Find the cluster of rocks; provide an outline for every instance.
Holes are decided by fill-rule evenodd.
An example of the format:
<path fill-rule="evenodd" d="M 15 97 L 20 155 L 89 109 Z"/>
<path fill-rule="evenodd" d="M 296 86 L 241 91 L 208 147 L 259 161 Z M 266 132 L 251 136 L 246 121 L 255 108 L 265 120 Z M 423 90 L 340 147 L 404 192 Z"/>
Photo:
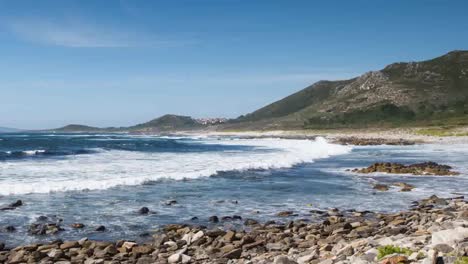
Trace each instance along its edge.
<path fill-rule="evenodd" d="M 434 162 L 426 162 L 408 165 L 404 165 L 399 163 L 383 162 L 375 163 L 368 167 L 359 169 L 357 168 L 352 170 L 353 172 L 362 173 L 373 173 L 377 172 L 397 174 L 427 175 L 440 176 L 449 176 L 458 175 L 459 173 L 452 170 L 451 166 L 439 164 Z"/>
<path fill-rule="evenodd" d="M 407 183 L 401 182 L 396 182 L 398 183 L 393 183 L 392 185 L 400 188 L 400 192 L 407 192 L 411 191 L 415 188 L 414 186 Z M 386 184 L 380 183 L 373 185 L 374 190 L 375 189 L 381 191 L 388 191 L 390 188 L 390 186 Z"/>
<path fill-rule="evenodd" d="M 341 138 L 336 138 L 333 142 L 333 143 L 345 145 L 356 145 L 360 146 L 377 145 L 413 145 L 417 142 L 403 139 L 396 139 L 374 138 L 370 138 L 348 137 L 339 137 Z"/>
<path fill-rule="evenodd" d="M 271 221 L 262 224 L 252 219 L 244 220 L 244 228 L 240 230 L 215 228 L 211 229 L 201 226 L 192 226 L 180 224 L 171 224 L 158 231 L 148 243 L 140 244 L 130 241 L 120 241 L 112 242 L 92 241 L 85 238 L 78 241 L 56 241 L 46 244 L 35 244 L 6 249 L 4 244 L 0 243 L 0 263 L 135 263 L 139 264 L 152 263 L 252 263 L 298 264 L 306 263 L 325 264 L 357 264 L 378 263 L 385 264 L 408 263 L 455 263 L 468 255 L 468 202 L 462 197 L 444 199 L 433 195 L 429 198 L 413 203 L 409 210 L 397 213 L 386 214 L 363 211 L 331 209 L 327 211 L 311 211 L 311 213 L 320 215 L 322 220 L 318 222 L 311 222 L 306 219 L 300 219 L 283 223 Z M 287 211 L 277 214 L 284 217 L 295 216 L 294 212 Z"/>

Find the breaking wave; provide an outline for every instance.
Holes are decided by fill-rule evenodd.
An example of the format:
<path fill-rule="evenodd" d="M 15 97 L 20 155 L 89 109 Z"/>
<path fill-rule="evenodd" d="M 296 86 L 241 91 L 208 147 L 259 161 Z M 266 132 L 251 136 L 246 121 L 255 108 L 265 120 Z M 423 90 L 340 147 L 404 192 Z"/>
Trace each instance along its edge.
<path fill-rule="evenodd" d="M 321 137 L 315 140 L 261 139 L 237 139 L 233 140 L 223 139 L 219 140 L 203 139 L 197 142 L 208 147 L 212 145 L 217 147 L 217 151 L 201 152 L 152 152 L 119 150 L 113 149 L 109 150 L 95 151 L 93 155 L 78 155 L 62 159 L 24 159 L 19 162 L 0 162 L 0 195 L 71 191 L 94 190 L 106 189 L 122 185 L 139 185 L 149 181 L 156 181 L 162 179 L 169 179 L 178 180 L 212 176 L 220 172 L 286 168 L 302 163 L 310 162 L 335 155 L 345 154 L 351 151 L 351 147 L 331 144 Z M 233 146 L 248 146 L 237 151 L 224 151 L 222 145 L 228 149 Z M 46 155 L 47 151 L 40 152 L 36 151 L 27 152 L 33 155 Z"/>

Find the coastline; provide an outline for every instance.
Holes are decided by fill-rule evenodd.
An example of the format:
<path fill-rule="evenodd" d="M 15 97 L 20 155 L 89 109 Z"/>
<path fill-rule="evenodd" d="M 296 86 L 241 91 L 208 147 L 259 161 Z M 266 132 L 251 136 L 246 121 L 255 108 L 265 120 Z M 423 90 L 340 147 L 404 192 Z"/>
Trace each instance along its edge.
<path fill-rule="evenodd" d="M 453 144 L 468 144 L 468 135 L 454 136 L 443 136 L 419 134 L 418 131 L 425 128 L 393 128 L 391 129 L 341 129 L 319 130 L 279 130 L 257 131 L 202 131 L 192 132 L 188 131 L 176 133 L 174 134 L 189 135 L 222 136 L 245 137 L 255 138 L 272 137 L 292 139 L 312 139 L 318 136 L 323 137 L 331 141 L 348 138 L 367 139 L 382 139 L 390 141 L 402 140 L 417 143 L 430 143 Z M 464 131 L 468 128 L 463 128 L 462 131 Z"/>
<path fill-rule="evenodd" d="M 285 220 L 280 222 L 270 221 L 262 224 L 253 219 L 243 219 L 237 216 L 219 218 L 211 217 L 212 222 L 243 222 L 243 229 L 209 228 L 195 225 L 173 224 L 167 225 L 153 235 L 152 239 L 146 243 L 138 244 L 130 240 L 108 241 L 91 241 L 86 238 L 75 241 L 64 241 L 58 240 L 50 243 L 25 245 L 10 249 L 0 243 L 0 263 L 9 263 L 160 263 L 274 263 L 278 264 L 311 263 L 321 264 L 344 263 L 379 263 L 383 264 L 402 263 L 455 263 L 455 261 L 465 261 L 468 250 L 468 202 L 462 197 L 441 198 L 434 196 L 410 204 L 409 210 L 389 214 L 354 210 L 340 211 L 334 207 L 326 211 L 310 210 L 311 215 L 317 216 L 320 220 L 315 222 L 296 218 L 293 211 L 277 212 Z"/>
<path fill-rule="evenodd" d="M 468 203 L 464 198 L 441 199 L 436 196 L 427 200 L 419 201 L 418 206 L 396 213 L 385 213 L 364 211 L 360 212 L 351 210 L 341 211 L 332 208 L 327 211 L 311 210 L 311 214 L 321 219 L 317 222 L 311 222 L 296 216 L 294 211 L 278 212 L 285 221 L 259 223 L 254 219 L 240 219 L 236 216 L 222 216 L 212 221 L 214 226 L 218 223 L 233 223 L 233 231 L 226 227 L 221 230 L 192 225 L 172 224 L 160 230 L 148 243 L 138 244 L 130 240 L 108 241 L 91 241 L 84 239 L 73 241 L 57 241 L 44 244 L 23 245 L 12 249 L 0 242 L 0 263 L 187 263 L 320 263 L 324 264 L 341 263 L 399 263 L 390 261 L 399 260 L 408 263 L 432 263 L 436 249 L 438 256 L 445 258 L 446 263 L 467 254 L 467 247 Z M 270 137 L 296 139 L 312 139 L 320 135 L 332 142 L 344 144 L 349 142 L 339 140 L 353 138 L 369 144 L 376 142 L 380 144 L 405 142 L 416 143 L 463 144 L 468 143 L 468 137 L 434 137 L 415 135 L 407 131 L 346 131 L 340 130 L 328 134 L 323 131 L 207 132 L 194 134 L 189 132 L 179 133 L 179 135 L 254 138 Z M 391 246 L 410 249 L 411 254 L 400 254 L 391 256 L 394 260 L 378 259 L 379 248 L 387 244 Z M 450 233 L 449 237 L 459 232 L 465 234 L 461 242 L 450 241 L 442 243 L 433 244 L 434 234 L 444 230 Z M 60 229 L 55 224 L 45 228 Z M 243 227 L 235 230 L 234 225 Z"/>

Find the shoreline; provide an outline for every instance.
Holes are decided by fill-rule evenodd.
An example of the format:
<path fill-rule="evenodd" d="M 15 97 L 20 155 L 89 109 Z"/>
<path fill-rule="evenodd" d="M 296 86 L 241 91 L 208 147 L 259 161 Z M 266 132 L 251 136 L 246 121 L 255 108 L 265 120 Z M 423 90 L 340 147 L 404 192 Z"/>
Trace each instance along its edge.
<path fill-rule="evenodd" d="M 42 244 L 23 245 L 12 249 L 5 249 L 9 245 L 0 244 L 0 263 L 188 263 L 318 263 L 322 264 L 341 263 L 398 263 L 393 261 L 408 263 L 433 263 L 434 256 L 445 258 L 445 264 L 468 255 L 468 201 L 462 197 L 442 198 L 432 196 L 410 204 L 409 209 L 396 213 L 385 213 L 349 210 L 343 211 L 333 208 L 326 210 L 310 210 L 311 215 L 318 217 L 319 221 L 311 222 L 307 219 L 295 217 L 294 211 L 278 212 L 278 216 L 283 217 L 285 221 L 260 223 L 253 219 L 243 219 L 236 216 L 221 221 L 239 221 L 243 224 L 241 229 L 219 228 L 207 228 L 202 226 L 182 224 L 168 224 L 160 230 L 146 243 L 138 244 L 130 240 L 108 241 L 90 241 L 85 238 L 74 241 L 58 241 Z M 212 222 L 216 222 L 220 219 L 212 217 Z M 386 249 L 387 256 L 381 256 Z"/>

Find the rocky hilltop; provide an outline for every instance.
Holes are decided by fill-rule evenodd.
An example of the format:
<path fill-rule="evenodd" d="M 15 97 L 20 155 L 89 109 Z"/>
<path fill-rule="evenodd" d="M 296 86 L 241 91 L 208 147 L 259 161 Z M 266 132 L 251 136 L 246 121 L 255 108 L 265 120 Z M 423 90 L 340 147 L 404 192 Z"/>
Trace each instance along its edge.
<path fill-rule="evenodd" d="M 290 96 L 237 119 L 230 127 L 249 128 L 321 128 L 354 127 L 387 125 L 396 126 L 412 123 L 431 124 L 442 120 L 458 124 L 468 124 L 468 51 L 454 51 L 445 55 L 428 61 L 402 63 L 394 63 L 378 71 L 371 71 L 351 80 L 333 81 L 320 81 Z"/>

